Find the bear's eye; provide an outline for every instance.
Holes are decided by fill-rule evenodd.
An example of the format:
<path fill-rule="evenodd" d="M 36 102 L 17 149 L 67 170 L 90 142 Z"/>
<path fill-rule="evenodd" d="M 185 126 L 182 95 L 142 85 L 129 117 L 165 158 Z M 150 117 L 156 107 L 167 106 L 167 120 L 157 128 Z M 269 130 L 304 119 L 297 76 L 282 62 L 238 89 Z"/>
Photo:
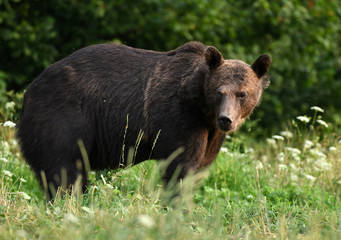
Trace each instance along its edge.
<path fill-rule="evenodd" d="M 237 93 L 236 94 L 237 98 L 244 99 L 246 98 L 247 94 L 246 92 L 239 92 Z"/>
<path fill-rule="evenodd" d="M 218 103 L 221 102 L 222 96 L 223 95 L 221 91 L 217 90 L 215 96 L 216 100 Z"/>

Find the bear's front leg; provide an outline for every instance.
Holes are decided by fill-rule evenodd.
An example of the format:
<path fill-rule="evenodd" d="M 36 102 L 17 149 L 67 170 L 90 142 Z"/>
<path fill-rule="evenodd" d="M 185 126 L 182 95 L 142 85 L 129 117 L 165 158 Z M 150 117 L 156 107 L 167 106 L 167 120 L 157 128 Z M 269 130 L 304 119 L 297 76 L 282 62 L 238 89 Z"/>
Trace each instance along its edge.
<path fill-rule="evenodd" d="M 207 134 L 200 134 L 204 136 L 193 136 L 189 139 L 181 146 L 173 146 L 173 150 L 172 155 L 175 155 L 174 159 L 169 153 L 168 159 L 169 162 L 166 163 L 167 166 L 164 172 L 163 176 L 163 180 L 166 187 L 171 186 L 179 182 L 186 177 L 190 173 L 194 173 L 199 167 L 200 169 L 201 162 L 205 161 L 205 155 L 207 147 Z"/>
<path fill-rule="evenodd" d="M 183 147 L 178 149 L 178 153 L 174 159 L 169 159 L 171 161 L 167 167 L 163 176 L 163 180 L 167 186 L 170 181 L 178 182 L 191 172 L 195 172 L 197 170 L 208 167 L 216 158 L 219 152 L 219 150 L 225 138 L 225 133 L 222 132 L 216 129 L 212 131 L 202 131 L 199 133 L 188 138 Z"/>

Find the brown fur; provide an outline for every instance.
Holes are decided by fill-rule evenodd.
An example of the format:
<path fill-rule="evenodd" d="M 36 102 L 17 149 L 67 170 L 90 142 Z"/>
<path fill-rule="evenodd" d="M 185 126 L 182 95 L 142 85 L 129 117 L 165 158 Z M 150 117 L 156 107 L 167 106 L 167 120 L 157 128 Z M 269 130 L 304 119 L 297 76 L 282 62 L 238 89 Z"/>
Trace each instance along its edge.
<path fill-rule="evenodd" d="M 242 122 L 249 116 L 260 100 L 263 89 L 267 84 L 266 77 L 271 61 L 269 56 L 261 55 L 252 66 L 237 60 L 224 60 L 219 51 L 214 47 L 209 47 L 197 42 L 190 42 L 172 51 L 163 53 L 140 49 L 114 44 L 106 44 L 94 45 L 80 50 L 50 66 L 30 85 L 25 94 L 23 107 L 18 127 L 18 136 L 24 156 L 42 182 L 41 173 L 43 171 L 49 184 L 56 188 L 61 185 L 62 171 L 67 177 L 67 185 L 74 183 L 79 173 L 86 179 L 86 171 L 77 167 L 77 159 L 82 159 L 77 142 L 81 138 L 89 156 L 90 165 L 93 170 L 126 166 L 129 147 L 135 147 L 135 165 L 150 158 L 159 160 L 166 158 L 179 148 L 185 149 L 167 168 L 164 178 L 167 183 L 177 168 L 182 168 L 178 178 L 183 178 L 189 171 L 209 166 L 215 159 L 228 131 L 236 131 Z M 141 142 L 135 146 L 139 133 Z M 156 146 L 153 148 L 157 136 Z"/>

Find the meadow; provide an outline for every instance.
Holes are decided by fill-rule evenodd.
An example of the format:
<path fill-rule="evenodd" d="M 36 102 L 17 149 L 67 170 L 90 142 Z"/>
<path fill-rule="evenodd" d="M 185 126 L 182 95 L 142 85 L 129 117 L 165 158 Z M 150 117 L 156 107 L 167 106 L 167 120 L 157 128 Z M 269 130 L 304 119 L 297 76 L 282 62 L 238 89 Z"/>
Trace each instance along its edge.
<path fill-rule="evenodd" d="M 323 120 L 324 110 L 318 107 L 311 107 L 304 115 L 288 121 L 287 127 L 275 135 L 262 137 L 256 140 L 244 131 L 228 137 L 215 163 L 208 169 L 186 178 L 180 185 L 180 195 L 171 199 L 172 191 L 163 189 L 160 174 L 161 165 L 154 161 L 150 161 L 122 170 L 108 170 L 90 173 L 88 191 L 82 195 L 73 194 L 60 197 L 51 202 L 46 201 L 35 177 L 21 155 L 15 136 L 15 125 L 13 121 L 14 102 L 9 102 L 3 108 L 4 120 L 0 125 L 0 239 L 341 239 L 341 136 L 339 127 Z M 245 128 L 249 127 L 253 124 L 246 124 Z"/>

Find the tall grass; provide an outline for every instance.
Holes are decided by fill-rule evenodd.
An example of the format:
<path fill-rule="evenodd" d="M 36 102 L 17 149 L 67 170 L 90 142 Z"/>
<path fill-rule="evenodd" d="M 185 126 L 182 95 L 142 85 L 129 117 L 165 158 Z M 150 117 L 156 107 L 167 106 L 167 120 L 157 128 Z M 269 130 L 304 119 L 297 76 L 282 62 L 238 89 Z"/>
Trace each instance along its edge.
<path fill-rule="evenodd" d="M 14 137 L 14 130 L 9 122 L 0 125 L 0 239 L 30 239 L 34 238 L 47 239 L 231 239 L 341 239 L 341 205 L 340 201 L 341 173 L 341 150 L 340 131 L 331 123 L 325 124 L 322 117 L 323 113 L 314 107 L 307 115 L 293 120 L 286 130 L 257 142 L 242 134 L 227 138 L 216 162 L 208 169 L 186 179 L 182 182 L 179 196 L 170 201 L 169 193 L 162 188 L 160 177 L 161 166 L 154 161 L 150 161 L 122 170 L 108 170 L 89 173 L 89 190 L 82 196 L 65 195 L 52 202 L 46 202 L 38 183 L 29 167 L 23 160 Z M 11 120 L 11 104 L 4 107 L 6 112 L 7 120 Z"/>

